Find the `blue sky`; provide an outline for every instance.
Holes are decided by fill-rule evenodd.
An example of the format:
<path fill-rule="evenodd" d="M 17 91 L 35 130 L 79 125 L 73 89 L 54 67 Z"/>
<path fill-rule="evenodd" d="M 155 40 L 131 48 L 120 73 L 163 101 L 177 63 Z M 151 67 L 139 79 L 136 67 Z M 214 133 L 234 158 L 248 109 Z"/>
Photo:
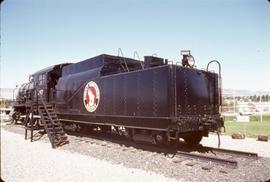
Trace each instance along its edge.
<path fill-rule="evenodd" d="M 266 0 L 231 0 L 223 1 L 205 0 L 167 1 L 163 0 L 127 1 L 122 0 L 112 1 L 99 0 L 94 1 L 86 0 L 48 0 L 44 1 L 38 0 L 5 0 L 1 5 L 1 87 L 14 89 L 15 85 L 26 81 L 29 75 L 38 70 L 51 65 L 66 62 L 76 62 L 104 53 L 116 55 L 118 47 L 122 48 L 125 57 L 133 57 L 133 51 L 137 51 L 142 59 L 144 55 L 151 55 L 155 53 L 159 56 L 176 62 L 181 60 L 180 49 L 190 49 L 195 59 L 198 68 L 205 68 L 208 62 L 213 59 L 220 60 L 222 65 L 223 87 L 226 88 L 260 90 L 270 90 L 270 3 Z"/>

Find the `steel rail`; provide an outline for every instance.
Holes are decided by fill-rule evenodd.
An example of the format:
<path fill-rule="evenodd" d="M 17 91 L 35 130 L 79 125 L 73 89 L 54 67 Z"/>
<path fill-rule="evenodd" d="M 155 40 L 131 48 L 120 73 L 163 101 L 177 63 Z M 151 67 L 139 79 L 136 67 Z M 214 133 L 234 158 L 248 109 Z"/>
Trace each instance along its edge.
<path fill-rule="evenodd" d="M 237 167 L 238 163 L 236 160 L 230 159 L 226 159 L 214 156 L 208 156 L 203 154 L 199 154 L 181 151 L 177 150 L 177 151 L 171 149 L 167 149 L 161 148 L 151 145 L 147 145 L 139 143 L 134 143 L 130 141 L 122 140 L 121 138 L 115 137 L 113 137 L 108 141 L 113 142 L 119 142 L 127 146 L 131 146 L 145 150 L 154 151 L 160 153 L 164 153 L 165 155 L 170 154 L 171 154 L 175 157 L 176 156 L 181 157 L 179 156 L 184 156 L 192 158 L 197 158 L 203 160 L 221 164 L 235 168 Z M 93 139 L 99 139 L 97 140 L 103 139 L 107 136 L 96 136 L 87 134 L 83 134 L 80 136 L 90 137 Z M 76 132 L 68 132 L 71 134 L 76 134 Z M 86 139 L 80 139 L 83 141 Z"/>
<path fill-rule="evenodd" d="M 107 141 L 112 142 L 119 142 L 127 146 L 131 146 L 145 150 L 154 151 L 160 153 L 164 153 L 165 155 L 170 154 L 171 154 L 175 157 L 179 157 L 184 156 L 192 158 L 196 158 L 200 160 L 209 161 L 223 165 L 230 166 L 234 168 L 237 168 L 238 164 L 238 162 L 232 158 L 227 159 L 216 156 L 211 156 L 199 153 L 195 153 L 178 150 L 176 152 L 174 149 L 162 148 L 156 146 L 143 144 L 139 143 L 135 143 L 127 140 L 123 140 L 122 138 L 116 137 L 112 137 Z M 257 153 L 245 152 L 233 150 L 216 148 L 201 146 L 200 149 L 204 151 L 211 152 L 216 152 L 232 154 L 239 155 L 246 157 L 254 157 L 257 159 L 258 156 Z M 98 140 L 106 138 L 106 136 L 100 136 L 88 134 L 82 134 L 82 136 L 89 137 L 93 139 L 98 139 Z M 68 132 L 71 134 L 76 134 L 76 132 Z"/>
<path fill-rule="evenodd" d="M 238 163 L 236 160 L 228 159 L 221 158 L 213 156 L 209 156 L 200 154 L 185 152 L 181 151 L 177 151 L 176 155 L 184 155 L 188 157 L 195 157 L 199 159 L 207 160 L 213 162 L 226 165 L 229 165 L 235 168 L 237 167 Z"/>
<path fill-rule="evenodd" d="M 241 155 L 245 156 L 250 157 L 258 158 L 258 154 L 256 153 L 250 152 L 240 151 L 228 149 L 216 148 L 211 147 L 207 147 L 203 146 L 203 148 L 207 150 L 212 151 L 227 153 L 232 154 Z"/>

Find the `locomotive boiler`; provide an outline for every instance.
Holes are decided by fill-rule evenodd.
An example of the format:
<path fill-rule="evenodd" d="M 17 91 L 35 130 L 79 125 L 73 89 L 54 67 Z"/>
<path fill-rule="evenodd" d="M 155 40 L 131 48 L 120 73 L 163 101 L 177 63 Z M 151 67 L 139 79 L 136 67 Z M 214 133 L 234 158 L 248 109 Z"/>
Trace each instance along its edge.
<path fill-rule="evenodd" d="M 64 134 L 57 136 L 56 128 L 60 128 L 64 125 L 74 126 L 78 129 L 91 130 L 96 129 L 106 132 L 113 130 L 128 137 L 133 140 L 158 144 L 171 143 L 177 143 L 181 137 L 190 145 L 195 145 L 199 143 L 203 136 L 208 136 L 208 132 L 215 132 L 220 130 L 224 125 L 224 121 L 220 114 L 221 100 L 221 75 L 208 70 L 208 65 L 206 70 L 197 69 L 194 65 L 195 61 L 189 50 L 184 52 L 181 64 L 172 64 L 166 59 L 153 56 L 145 56 L 143 61 L 119 56 L 115 56 L 104 54 L 73 64 L 65 64 L 55 65 L 32 74 L 29 88 L 23 104 L 21 100 L 13 107 L 17 113 L 28 115 L 39 115 L 41 122 L 48 133 L 52 132 L 51 141 L 56 141 Z"/>

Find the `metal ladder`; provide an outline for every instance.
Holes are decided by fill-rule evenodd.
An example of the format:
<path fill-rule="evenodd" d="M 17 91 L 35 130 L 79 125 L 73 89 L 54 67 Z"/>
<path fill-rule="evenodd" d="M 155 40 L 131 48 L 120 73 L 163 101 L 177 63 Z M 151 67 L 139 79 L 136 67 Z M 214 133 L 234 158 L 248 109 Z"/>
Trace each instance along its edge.
<path fill-rule="evenodd" d="M 59 120 L 55 111 L 52 104 L 46 103 L 41 98 L 41 103 L 38 107 L 38 111 L 41 118 L 42 123 L 44 124 L 44 128 L 48 136 L 52 146 L 52 148 L 55 148 L 63 145 L 67 143 L 69 143 L 68 139 L 61 123 Z"/>

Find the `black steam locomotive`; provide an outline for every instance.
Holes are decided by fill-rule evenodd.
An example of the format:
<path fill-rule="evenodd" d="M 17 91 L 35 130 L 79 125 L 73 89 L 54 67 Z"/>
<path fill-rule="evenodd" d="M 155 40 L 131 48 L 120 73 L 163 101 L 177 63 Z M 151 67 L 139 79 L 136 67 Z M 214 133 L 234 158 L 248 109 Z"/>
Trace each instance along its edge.
<path fill-rule="evenodd" d="M 221 98 L 220 75 L 213 72 L 208 71 L 208 65 L 206 70 L 202 70 L 196 69 L 194 65 L 195 61 L 189 51 L 182 51 L 183 58 L 181 64 L 172 64 L 167 60 L 162 58 L 151 56 L 145 56 L 143 61 L 117 56 L 103 54 L 74 64 L 63 64 L 55 65 L 37 72 L 31 75 L 29 83 L 25 84 L 20 88 L 16 103 L 14 107 L 15 112 L 14 119 L 19 120 L 25 119 L 25 124 L 39 125 L 43 126 L 49 135 L 50 132 L 57 134 L 56 129 L 62 126 L 74 126 L 78 130 L 84 130 L 113 131 L 127 136 L 135 141 L 151 142 L 156 144 L 171 143 L 179 142 L 179 138 L 183 138 L 188 144 L 194 145 L 199 143 L 203 136 L 208 136 L 209 132 L 219 131 L 221 127 L 224 127 L 224 122 L 220 114 Z M 56 137 L 51 136 L 52 140 L 58 141 Z"/>

